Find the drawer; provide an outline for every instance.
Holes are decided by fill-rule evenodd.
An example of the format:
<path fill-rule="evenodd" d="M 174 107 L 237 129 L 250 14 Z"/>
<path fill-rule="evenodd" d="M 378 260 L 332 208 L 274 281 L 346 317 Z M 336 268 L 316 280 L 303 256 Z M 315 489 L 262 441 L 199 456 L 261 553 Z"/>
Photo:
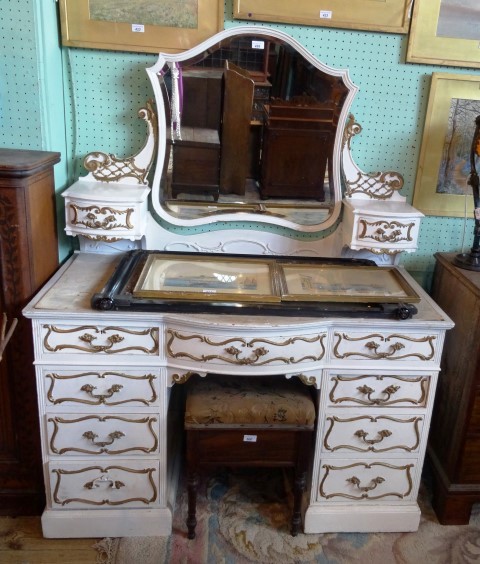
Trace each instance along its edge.
<path fill-rule="evenodd" d="M 360 332 L 348 330 L 335 332 L 332 353 L 334 359 L 361 361 L 389 360 L 394 361 L 433 361 L 436 355 L 437 334 L 430 334 L 406 332 L 391 333 L 375 332 Z"/>
<path fill-rule="evenodd" d="M 72 326 L 57 324 L 43 324 L 41 327 L 42 355 L 65 354 L 125 355 L 137 355 L 141 356 L 158 355 L 159 347 L 158 327 L 134 327 L 104 326 L 92 324 L 77 326 Z"/>
<path fill-rule="evenodd" d="M 109 415 L 103 416 L 97 415 L 59 414 L 54 416 L 47 416 L 48 439 L 50 454 L 55 455 L 76 455 L 80 454 L 97 455 L 147 454 L 158 453 L 159 445 L 159 423 L 158 416 L 141 414 Z"/>
<path fill-rule="evenodd" d="M 420 415 L 358 415 L 342 416 L 330 414 L 326 418 L 324 426 L 322 449 L 327 452 L 350 453 L 354 452 L 369 453 L 381 453 L 385 452 L 398 453 L 417 453 L 420 446 L 424 421 L 424 417 Z"/>
<path fill-rule="evenodd" d="M 49 463 L 49 470 L 52 501 L 52 507 L 69 509 L 76 508 L 90 509 L 112 507 L 146 508 L 159 506 L 159 466 L 158 461 L 152 460 L 133 462 L 129 460 L 122 460 L 113 464 L 109 463 L 104 465 L 94 464 L 90 462 L 54 463 Z"/>
<path fill-rule="evenodd" d="M 50 406 L 103 406 L 107 407 L 124 406 L 153 406 L 159 404 L 159 386 L 158 371 L 106 370 L 102 371 L 92 370 L 86 370 L 74 371 L 68 370 L 42 369 L 42 378 L 46 399 Z"/>
<path fill-rule="evenodd" d="M 407 376 L 395 375 L 353 375 L 331 374 L 327 383 L 328 389 L 328 404 L 332 406 L 374 406 L 419 407 L 424 408 L 427 404 L 432 376 L 428 375 Z"/>
<path fill-rule="evenodd" d="M 167 356 L 172 359 L 178 359 L 190 361 L 196 365 L 196 363 L 204 363 L 208 365 L 266 366 L 283 366 L 320 361 L 325 355 L 325 348 L 326 332 L 322 332 L 308 335 L 267 337 L 259 335 L 254 337 L 246 336 L 237 336 L 228 338 L 224 335 L 214 335 L 188 333 L 171 328 L 167 332 Z"/>
<path fill-rule="evenodd" d="M 317 501 L 334 501 L 345 502 L 345 500 L 366 501 L 383 499 L 388 501 L 416 499 L 413 483 L 414 477 L 417 471 L 417 463 L 415 459 L 402 460 L 362 461 L 364 460 L 326 459 L 321 464 L 320 471 L 318 495 Z"/>

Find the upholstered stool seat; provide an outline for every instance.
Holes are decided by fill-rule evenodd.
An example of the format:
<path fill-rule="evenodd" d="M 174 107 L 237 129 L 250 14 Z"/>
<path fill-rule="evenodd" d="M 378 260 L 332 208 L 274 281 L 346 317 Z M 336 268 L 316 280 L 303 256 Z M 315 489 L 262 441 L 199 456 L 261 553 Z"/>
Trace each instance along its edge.
<path fill-rule="evenodd" d="M 301 503 L 310 457 L 316 412 L 310 389 L 295 378 L 288 380 L 281 376 L 271 377 L 238 377 L 209 375 L 205 378 L 197 378 L 190 382 L 187 393 L 185 412 L 186 447 L 188 498 L 189 508 L 187 522 L 189 538 L 195 538 L 196 514 L 196 494 L 198 482 L 198 468 L 208 466 L 294 467 L 294 503 L 290 533 L 295 536 L 301 527 Z"/>

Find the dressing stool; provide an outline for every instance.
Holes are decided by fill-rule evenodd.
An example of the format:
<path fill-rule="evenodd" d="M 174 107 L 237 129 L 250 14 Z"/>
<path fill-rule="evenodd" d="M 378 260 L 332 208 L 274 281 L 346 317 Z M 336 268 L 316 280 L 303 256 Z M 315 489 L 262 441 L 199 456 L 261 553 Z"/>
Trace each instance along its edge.
<path fill-rule="evenodd" d="M 290 467 L 294 469 L 293 497 L 293 513 L 291 523 L 291 535 L 296 536 L 302 527 L 301 507 L 312 450 L 316 412 L 310 389 L 295 377 L 288 381 L 283 376 L 267 377 L 238 377 L 209 375 L 205 378 L 196 377 L 188 383 L 184 423 L 186 435 L 186 453 L 188 500 L 188 516 L 186 521 L 189 539 L 195 538 L 197 489 L 199 481 L 198 470 L 203 467 Z"/>

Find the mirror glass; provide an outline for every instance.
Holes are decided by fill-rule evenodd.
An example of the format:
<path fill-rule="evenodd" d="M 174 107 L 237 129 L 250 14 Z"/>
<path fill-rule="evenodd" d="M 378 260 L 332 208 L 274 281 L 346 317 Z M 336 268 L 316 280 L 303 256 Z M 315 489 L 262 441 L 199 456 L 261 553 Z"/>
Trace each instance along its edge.
<path fill-rule="evenodd" d="M 247 220 L 278 224 L 301 230 L 321 229 L 332 224 L 338 214 L 341 198 L 340 175 L 340 157 L 344 124 L 356 88 L 349 80 L 347 71 L 339 71 L 322 64 L 293 39 L 278 31 L 250 26 L 226 31 L 182 55 L 161 54 L 156 65 L 148 70 L 154 88 L 159 118 L 159 150 L 153 187 L 153 203 L 158 214 L 174 224 L 184 225 L 236 220 Z"/>

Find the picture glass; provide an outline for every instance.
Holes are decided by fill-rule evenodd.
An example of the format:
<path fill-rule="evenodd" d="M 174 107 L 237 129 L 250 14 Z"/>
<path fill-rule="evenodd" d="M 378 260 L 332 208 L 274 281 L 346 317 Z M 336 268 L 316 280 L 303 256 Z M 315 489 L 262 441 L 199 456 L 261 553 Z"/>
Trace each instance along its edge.
<path fill-rule="evenodd" d="M 222 258 L 196 260 L 192 258 L 176 257 L 168 258 L 150 255 L 147 260 L 132 293 L 137 297 L 160 297 L 172 299 L 211 300 L 220 299 L 224 300 L 257 301 L 280 301 L 280 297 L 274 287 L 274 277 L 272 273 L 272 264 L 268 261 L 220 259 Z"/>
<path fill-rule="evenodd" d="M 328 301 L 375 302 L 383 302 L 420 301 L 415 293 L 407 284 L 405 280 L 399 277 L 396 270 L 389 268 L 384 268 L 349 266 L 282 264 L 281 268 L 283 275 L 283 300 L 315 301 L 320 300 Z"/>
<path fill-rule="evenodd" d="M 441 0 L 437 29 L 437 36 L 447 37 L 451 38 L 473 40 L 479 40 L 480 18 L 480 4 L 478 0 Z"/>

